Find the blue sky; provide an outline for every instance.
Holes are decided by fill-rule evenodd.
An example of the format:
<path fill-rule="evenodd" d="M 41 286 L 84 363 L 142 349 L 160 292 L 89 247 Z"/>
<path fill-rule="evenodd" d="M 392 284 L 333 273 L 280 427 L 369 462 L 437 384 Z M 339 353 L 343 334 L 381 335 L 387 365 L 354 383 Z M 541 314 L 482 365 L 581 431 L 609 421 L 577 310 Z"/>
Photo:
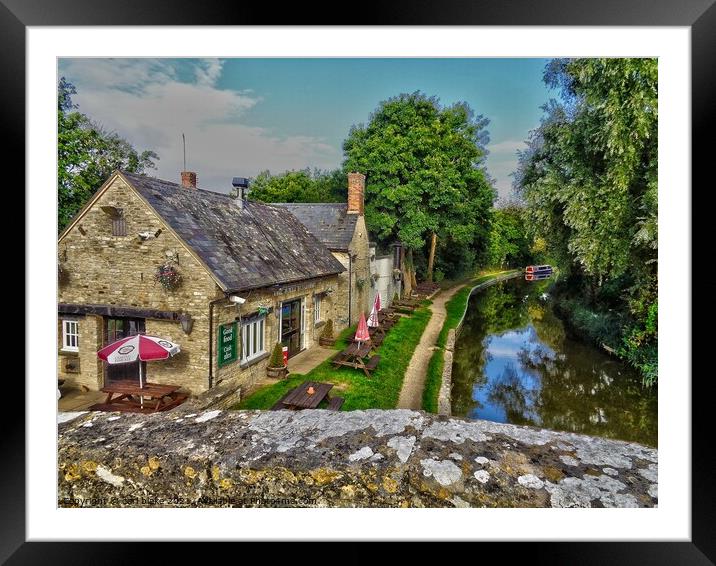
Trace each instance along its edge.
<path fill-rule="evenodd" d="M 332 58 L 300 59 L 60 59 L 58 71 L 77 87 L 78 93 L 74 98 L 80 110 L 130 141 L 138 149 L 153 149 L 160 155 L 156 176 L 177 181 L 182 167 L 182 131 L 187 137 L 187 168 L 197 172 L 201 187 L 228 192 L 232 176 L 251 176 L 267 168 L 273 173 L 306 167 L 328 169 L 339 167 L 342 160 L 342 143 L 352 125 L 366 122 L 380 101 L 404 92 L 420 91 L 439 98 L 443 105 L 465 100 L 475 112 L 488 118 L 490 139 L 487 166 L 502 196 L 508 196 L 517 153 L 530 130 L 538 125 L 541 114 L 540 106 L 556 94 L 548 90 L 541 78 L 546 59 L 354 59 Z"/>

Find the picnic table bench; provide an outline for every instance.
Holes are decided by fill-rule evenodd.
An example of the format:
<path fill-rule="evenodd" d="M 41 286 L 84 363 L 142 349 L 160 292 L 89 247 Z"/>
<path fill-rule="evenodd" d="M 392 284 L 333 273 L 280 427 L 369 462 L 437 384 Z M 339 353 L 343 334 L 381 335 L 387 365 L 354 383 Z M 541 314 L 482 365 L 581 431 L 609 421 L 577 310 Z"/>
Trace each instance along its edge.
<path fill-rule="evenodd" d="M 353 342 L 345 349 L 337 355 L 332 358 L 332 365 L 350 367 L 363 370 L 367 377 L 371 377 L 371 371 L 375 370 L 380 359 L 380 356 L 373 355 L 367 362 L 366 360 L 372 349 L 370 342 Z"/>
<path fill-rule="evenodd" d="M 91 405 L 90 410 L 105 411 L 139 412 L 143 413 L 165 411 L 175 407 L 187 400 L 188 394 L 178 392 L 181 386 L 150 383 L 145 383 L 141 388 L 138 382 L 131 380 L 123 380 L 110 383 L 100 390 L 108 394 L 104 402 Z"/>
<path fill-rule="evenodd" d="M 273 410 L 290 409 L 297 410 L 309 408 L 314 410 L 324 399 L 328 399 L 328 410 L 338 410 L 345 400 L 341 397 L 329 397 L 329 392 L 334 384 L 309 381 L 306 381 L 297 387 L 291 390 L 281 397 L 271 408 Z M 313 389 L 313 393 L 308 393 L 311 386 Z"/>

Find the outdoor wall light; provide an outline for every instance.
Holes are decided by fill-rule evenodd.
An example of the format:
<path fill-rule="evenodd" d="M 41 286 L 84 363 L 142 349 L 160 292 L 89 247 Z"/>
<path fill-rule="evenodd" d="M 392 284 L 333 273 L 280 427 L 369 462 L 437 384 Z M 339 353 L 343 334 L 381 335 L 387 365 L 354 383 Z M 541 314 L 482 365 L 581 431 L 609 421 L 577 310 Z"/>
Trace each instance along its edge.
<path fill-rule="evenodd" d="M 181 325 L 183 331 L 187 334 L 191 332 L 193 325 L 193 320 L 190 314 L 184 312 L 179 318 Z"/>

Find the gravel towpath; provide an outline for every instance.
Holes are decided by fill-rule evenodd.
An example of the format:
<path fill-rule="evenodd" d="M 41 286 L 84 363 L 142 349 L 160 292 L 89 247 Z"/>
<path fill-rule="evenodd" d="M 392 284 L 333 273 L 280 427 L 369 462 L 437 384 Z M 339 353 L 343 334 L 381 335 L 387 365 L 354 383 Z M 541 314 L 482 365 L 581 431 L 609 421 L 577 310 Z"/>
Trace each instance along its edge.
<path fill-rule="evenodd" d="M 398 402 L 397 408 L 420 410 L 422 406 L 422 397 L 429 361 L 433 353 L 437 339 L 446 318 L 446 311 L 445 304 L 463 285 L 459 285 L 446 290 L 441 291 L 432 299 L 433 303 L 429 307 L 432 312 L 431 317 L 422 335 L 420 342 L 415 350 L 407 368 Z"/>

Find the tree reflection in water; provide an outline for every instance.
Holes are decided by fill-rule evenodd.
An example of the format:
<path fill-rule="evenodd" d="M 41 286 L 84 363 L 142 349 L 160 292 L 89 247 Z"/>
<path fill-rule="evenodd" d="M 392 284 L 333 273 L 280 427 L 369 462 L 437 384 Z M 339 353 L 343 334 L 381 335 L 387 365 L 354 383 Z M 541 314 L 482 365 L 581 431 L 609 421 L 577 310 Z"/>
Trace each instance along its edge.
<path fill-rule="evenodd" d="M 571 338 L 551 308 L 552 301 L 539 298 L 550 282 L 529 283 L 513 279 L 484 290 L 471 297 L 464 325 L 455 350 L 453 373 L 453 415 L 522 424 L 641 442 L 653 446 L 657 446 L 657 389 L 643 387 L 636 371 L 592 346 Z"/>

